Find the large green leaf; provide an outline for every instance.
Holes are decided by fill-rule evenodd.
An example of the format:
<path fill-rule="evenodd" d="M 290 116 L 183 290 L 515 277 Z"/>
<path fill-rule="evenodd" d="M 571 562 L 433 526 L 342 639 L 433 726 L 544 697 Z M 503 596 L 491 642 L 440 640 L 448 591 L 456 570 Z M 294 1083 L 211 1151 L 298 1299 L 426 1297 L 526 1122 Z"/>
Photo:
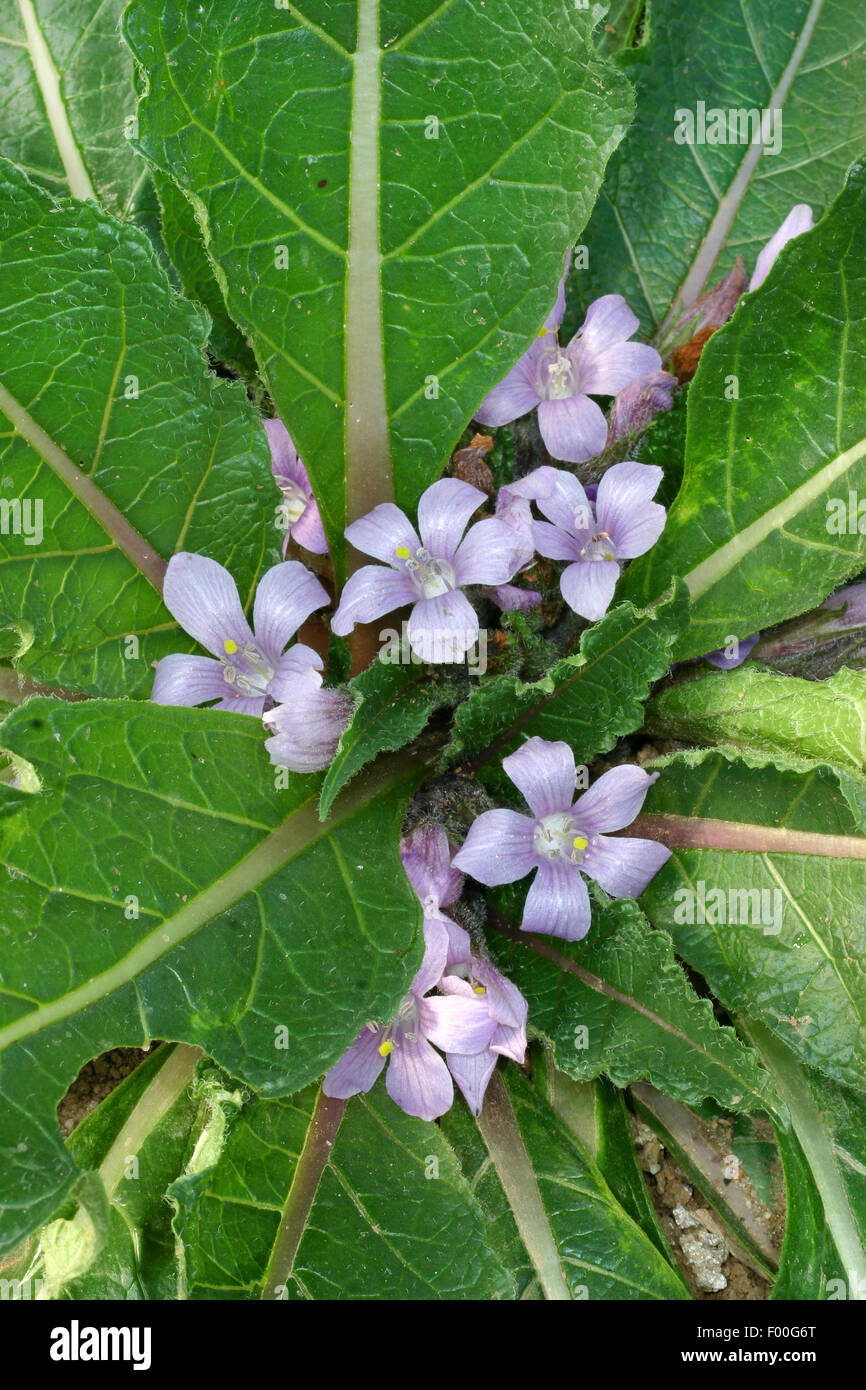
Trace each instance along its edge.
<path fill-rule="evenodd" d="M 170 1193 L 177 1206 L 176 1229 L 183 1245 L 188 1296 L 198 1299 L 259 1297 L 295 1299 L 412 1300 L 513 1298 L 512 1282 L 485 1238 L 483 1213 L 438 1127 L 405 1115 L 388 1097 L 381 1080 L 370 1095 L 351 1100 L 324 1162 L 318 1166 L 314 1191 L 303 1190 L 303 1157 L 315 1139 L 315 1087 L 285 1101 L 252 1101 L 232 1126 L 221 1160 L 211 1169 L 176 1182 Z M 294 1247 L 279 1280 L 267 1282 L 284 1232 L 298 1223 Z"/>
<path fill-rule="evenodd" d="M 866 1042 L 866 840 L 862 812 L 854 812 L 846 799 L 847 785 L 827 767 L 801 774 L 709 752 L 668 759 L 632 832 L 656 835 L 675 848 L 672 857 L 640 899 L 651 920 L 671 933 L 677 952 L 706 979 L 714 995 L 729 1009 L 764 1024 L 805 1063 L 860 1091 L 865 1090 Z"/>
<path fill-rule="evenodd" d="M 574 277 L 588 299 L 613 291 L 622 292 L 649 332 L 665 321 L 670 305 L 685 309 L 742 254 L 752 270 L 757 254 L 796 203 L 807 202 L 819 216 L 837 192 L 847 167 L 866 147 L 866 97 L 861 70 L 866 21 L 863 7 L 840 0 L 717 0 L 712 4 L 684 4 L 682 0 L 654 0 L 644 8 L 649 42 L 621 56 L 620 63 L 636 85 L 637 120 L 616 155 L 584 238 L 591 250 L 588 267 Z M 678 110 L 696 112 L 700 101 L 707 111 L 779 111 L 778 136 L 765 127 L 766 143 L 677 143 Z"/>
<path fill-rule="evenodd" d="M 3 93 L 0 154 L 21 166 L 33 178 L 56 193 L 97 200 L 119 217 L 131 216 L 148 170 L 127 139 L 128 124 L 134 116 L 133 65 L 117 31 L 125 0 L 0 0 L 0 89 Z"/>
<path fill-rule="evenodd" d="M 840 771 L 866 775 L 866 672 L 843 670 L 825 682 L 780 675 L 750 663 L 731 672 L 716 671 L 672 687 L 655 697 L 647 706 L 647 725 L 649 732 L 686 741 L 731 745 L 742 753 L 781 755 L 789 766 L 806 772 L 817 762 L 826 763 Z"/>
<path fill-rule="evenodd" d="M 0 860 L 8 872 L 0 950 L 0 1147 L 7 1154 L 0 1191 L 0 1248 L 7 1248 L 51 1215 L 75 1175 L 54 1120 L 54 1109 L 83 1062 L 117 1044 L 145 1045 L 154 1037 L 198 1044 L 230 1072 L 270 1095 L 289 1094 L 333 1063 L 365 1019 L 391 1017 L 420 958 L 420 908 L 398 860 L 399 830 L 415 773 L 396 766 L 355 781 L 323 826 L 317 814 L 321 777 L 290 775 L 288 788 L 277 787 L 264 751 L 262 723 L 247 716 L 119 702 L 34 699 L 9 716 L 2 729 L 2 745 L 33 764 L 43 789 L 26 800 L 0 783 L 0 799 L 13 798 L 13 813 L 0 819 Z"/>
<path fill-rule="evenodd" d="M 208 373 L 204 357 L 209 321 L 173 292 L 144 233 L 110 218 L 90 204 L 58 203 L 4 162 L 0 166 L 0 467 L 4 498 L 19 505 L 0 533 L 0 630 L 10 626 L 21 634 L 19 670 L 44 683 L 105 695 L 149 693 L 153 659 L 191 646 L 161 602 L 160 589 L 166 561 L 176 549 L 200 551 L 228 565 L 248 602 L 263 563 L 278 557 L 271 505 L 275 497 L 265 433 L 241 386 L 222 383 Z"/>
<path fill-rule="evenodd" d="M 732 321 L 709 340 L 689 394 L 684 483 L 659 542 L 630 568 L 623 585 L 624 596 L 647 603 L 667 588 L 672 572 L 684 576 L 692 598 L 692 622 L 676 653 L 682 657 L 699 655 L 813 606 L 864 564 L 864 537 L 857 529 L 836 535 L 830 528 L 829 499 L 844 499 L 866 483 L 866 396 L 861 365 L 866 348 L 866 283 L 861 272 L 866 250 L 866 164 L 853 169 L 846 188 L 819 227 L 789 243 L 764 285 L 741 302 Z"/>
<path fill-rule="evenodd" d="M 506 948 L 489 935 L 504 972 L 517 984 L 529 1002 L 531 1024 L 552 1048 L 557 1068 L 580 1081 L 607 1074 L 619 1087 L 644 1078 L 677 1099 L 694 1102 L 711 1095 L 727 1109 L 748 1113 L 757 1109 L 783 1115 L 770 1078 L 751 1049 L 715 1020 L 710 1000 L 699 998 L 674 956 L 669 935 L 651 929 L 636 904 L 623 900 L 602 911 L 595 905 L 591 931 L 581 943 L 549 942 L 531 933 L 510 932 Z"/>
<path fill-rule="evenodd" d="M 593 54 L 593 12 L 540 0 L 499 0 L 495 11 L 482 0 L 426 0 L 410 9 L 400 0 L 315 0 L 302 8 L 221 1 L 204 12 L 195 0 L 167 8 L 157 0 L 135 0 L 125 15 L 125 35 L 141 68 L 144 88 L 139 113 L 139 148 L 154 165 L 170 174 L 193 202 L 232 317 L 249 335 L 281 416 L 287 421 L 313 478 L 339 575 L 344 566 L 344 523 L 391 495 L 408 507 L 437 475 L 474 408 L 538 332 L 552 304 L 564 253 L 586 222 L 608 157 L 622 136 L 632 110 L 628 83 Z"/>

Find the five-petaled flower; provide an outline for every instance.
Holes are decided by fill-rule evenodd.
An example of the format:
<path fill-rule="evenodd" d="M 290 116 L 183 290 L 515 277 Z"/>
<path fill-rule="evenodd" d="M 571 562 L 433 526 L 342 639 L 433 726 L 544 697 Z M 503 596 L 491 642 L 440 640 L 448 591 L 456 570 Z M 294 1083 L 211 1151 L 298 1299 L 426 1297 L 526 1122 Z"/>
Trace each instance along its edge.
<path fill-rule="evenodd" d="M 211 653 L 213 658 L 180 654 L 164 657 L 157 665 L 151 699 L 159 704 L 194 705 L 217 700 L 216 708 L 261 716 L 268 701 L 290 700 L 296 694 L 298 677 L 308 680 L 309 672 L 322 670 L 322 659 L 309 647 L 299 643 L 286 650 L 289 641 L 310 614 L 330 601 L 321 583 L 299 561 L 286 561 L 271 568 L 259 582 L 254 601 L 252 630 L 243 612 L 235 581 L 222 564 L 203 556 L 183 551 L 171 557 L 162 589 L 165 605 L 184 630 Z"/>
<path fill-rule="evenodd" d="M 666 521 L 666 509 L 651 500 L 663 477 L 661 468 L 626 460 L 606 470 L 599 483 L 594 501 L 590 500 L 577 478 L 562 470 L 546 470 L 555 475 L 552 485 L 540 490 L 535 502 L 549 521 L 533 523 L 533 534 L 538 552 L 548 558 L 570 562 L 562 573 L 560 583 L 562 595 L 573 610 L 590 621 L 601 619 L 610 604 L 620 573 L 620 561 L 635 558 L 649 549 L 659 537 Z"/>
<path fill-rule="evenodd" d="M 621 765 L 604 774 L 574 802 L 576 772 L 573 752 L 567 744 L 534 737 L 503 761 L 503 769 L 521 792 L 533 813 L 531 817 L 504 808 L 485 812 L 476 819 L 453 863 L 482 883 L 491 886 L 517 881 L 537 869 L 526 900 L 521 926 L 524 930 L 545 933 L 571 940 L 582 939 L 591 924 L 589 896 L 582 874 L 592 878 L 612 897 L 637 897 L 670 855 L 670 850 L 653 840 L 609 835 L 629 825 L 638 815 L 649 787 L 658 778 L 633 765 Z"/>
<path fill-rule="evenodd" d="M 635 380 L 661 370 L 661 355 L 648 345 L 629 341 L 640 323 L 620 294 L 603 295 L 589 306 L 583 325 L 564 349 L 558 343 L 558 329 L 564 313 L 565 302 L 561 284 L 557 302 L 540 334 L 499 385 L 490 392 L 475 412 L 475 419 L 489 427 L 505 425 L 537 407 L 539 430 L 551 457 L 568 462 L 583 462 L 603 452 L 608 434 L 604 413 L 591 396 L 615 396 Z"/>
<path fill-rule="evenodd" d="M 394 503 L 382 503 L 346 529 L 346 536 L 355 547 L 383 563 L 362 567 L 348 579 L 332 622 L 333 632 L 345 637 L 357 623 L 370 622 L 403 605 L 413 604 L 407 629 L 412 650 L 425 662 L 459 662 L 479 637 L 477 612 L 461 590 L 468 585 L 505 585 L 525 560 L 525 541 L 518 532 L 498 518 L 477 521 L 463 537 L 471 516 L 487 498 L 479 489 L 452 477 L 434 483 L 421 497 L 418 508 L 420 538 L 404 513 Z"/>
<path fill-rule="evenodd" d="M 289 433 L 280 419 L 268 419 L 263 422 L 270 446 L 273 475 L 282 495 L 282 501 L 278 509 L 278 521 L 284 533 L 283 552 L 285 556 L 290 538 L 303 548 L 315 554 L 327 554 L 328 546 L 319 510 L 306 468 L 299 456 Z"/>

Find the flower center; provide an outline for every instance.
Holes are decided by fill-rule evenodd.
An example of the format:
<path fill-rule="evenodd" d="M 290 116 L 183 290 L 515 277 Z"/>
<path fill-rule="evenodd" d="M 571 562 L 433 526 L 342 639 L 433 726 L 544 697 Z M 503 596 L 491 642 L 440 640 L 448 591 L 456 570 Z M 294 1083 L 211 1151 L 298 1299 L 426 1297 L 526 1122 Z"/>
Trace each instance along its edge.
<path fill-rule="evenodd" d="M 536 384 L 540 398 L 549 400 L 570 398 L 578 394 L 578 383 L 573 363 L 555 341 L 553 346 L 544 352 L 539 365 Z"/>
<path fill-rule="evenodd" d="M 383 1031 L 378 1050 L 383 1057 L 387 1057 L 393 1049 L 405 1039 L 413 1042 L 417 1036 L 418 1014 L 418 1002 L 416 996 L 410 993 L 403 998 L 394 1019 Z"/>
<path fill-rule="evenodd" d="M 581 550 L 580 555 L 581 560 L 588 562 L 615 561 L 615 544 L 607 532 L 602 531 L 593 536 Z"/>
<path fill-rule="evenodd" d="M 590 841 L 580 831 L 575 817 L 569 813 L 555 813 L 537 821 L 534 832 L 534 848 L 539 855 L 549 860 L 564 860 L 576 865 L 582 864 Z"/>
<path fill-rule="evenodd" d="M 257 698 L 267 693 L 269 683 L 275 673 L 275 666 L 254 642 L 248 641 L 241 649 L 233 639 L 226 639 L 223 644 L 224 654 L 219 658 L 223 668 L 223 677 L 226 683 L 232 687 L 237 695 L 244 698 Z"/>
<path fill-rule="evenodd" d="M 285 519 L 287 529 L 296 524 L 304 513 L 308 504 L 308 497 L 299 485 L 290 480 L 286 479 L 281 481 L 279 485 L 283 498 L 281 509 L 282 514 Z"/>
<path fill-rule="evenodd" d="M 398 560 L 402 561 L 411 575 L 414 584 L 420 596 L 426 599 L 438 597 L 452 590 L 457 586 L 453 567 L 448 561 L 434 558 L 423 546 L 417 549 L 413 558 L 408 546 L 399 546 L 395 553 Z"/>

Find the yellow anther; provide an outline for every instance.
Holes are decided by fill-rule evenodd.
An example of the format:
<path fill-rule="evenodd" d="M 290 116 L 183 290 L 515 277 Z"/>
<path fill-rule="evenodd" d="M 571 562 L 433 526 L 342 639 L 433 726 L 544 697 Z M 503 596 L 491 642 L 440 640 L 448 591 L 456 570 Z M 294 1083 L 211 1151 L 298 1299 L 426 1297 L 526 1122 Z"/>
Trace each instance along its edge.
<path fill-rule="evenodd" d="M 396 550 L 396 554 L 397 558 L 404 559 L 410 558 L 410 549 L 405 546 L 399 546 Z"/>
<path fill-rule="evenodd" d="M 387 1057 L 393 1049 L 394 1044 L 389 1039 L 381 1043 L 378 1048 L 379 1054 L 383 1057 Z"/>
<path fill-rule="evenodd" d="M 473 985 L 474 992 L 478 995 L 486 995 L 486 988 L 481 985 Z"/>
<path fill-rule="evenodd" d="M 585 850 L 588 844 L 588 840 L 581 836 L 576 836 L 573 841 L 573 847 L 581 851 Z"/>
<path fill-rule="evenodd" d="M 224 642 L 224 649 L 227 654 L 231 655 L 237 652 L 238 648 L 236 642 L 231 639 L 226 639 Z"/>

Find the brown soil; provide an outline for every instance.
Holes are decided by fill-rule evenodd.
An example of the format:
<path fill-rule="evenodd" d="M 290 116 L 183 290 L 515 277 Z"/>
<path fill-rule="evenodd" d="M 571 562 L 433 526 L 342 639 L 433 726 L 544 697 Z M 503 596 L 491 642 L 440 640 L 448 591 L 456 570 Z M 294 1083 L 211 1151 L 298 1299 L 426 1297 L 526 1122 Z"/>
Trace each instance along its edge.
<path fill-rule="evenodd" d="M 149 1052 L 136 1048 L 117 1048 L 94 1059 L 85 1065 L 58 1106 L 58 1120 L 63 1138 L 67 1137 L 86 1116 L 109 1095 L 112 1090 L 144 1060 Z"/>

